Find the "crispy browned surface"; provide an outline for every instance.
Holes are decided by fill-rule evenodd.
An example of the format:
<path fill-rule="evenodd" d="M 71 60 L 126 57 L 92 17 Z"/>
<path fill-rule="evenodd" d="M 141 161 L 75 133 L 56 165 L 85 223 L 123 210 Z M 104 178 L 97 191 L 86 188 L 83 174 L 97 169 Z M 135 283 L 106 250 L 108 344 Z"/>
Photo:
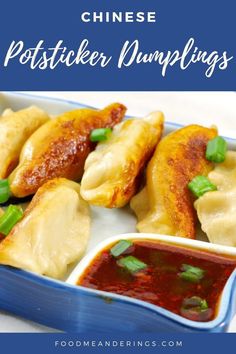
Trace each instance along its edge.
<path fill-rule="evenodd" d="M 142 154 L 140 155 L 140 159 L 137 159 L 137 164 L 133 161 L 126 165 L 128 168 L 123 171 L 123 178 L 126 182 L 126 184 L 119 186 L 115 190 L 111 204 L 109 207 L 117 207 L 116 203 L 118 194 L 123 201 L 120 206 L 126 205 L 137 191 L 140 185 L 141 180 L 143 179 L 144 169 L 147 165 L 147 161 L 148 162 L 152 156 L 154 151 L 162 136 L 164 125 L 164 120 L 163 115 L 160 115 L 160 121 L 158 126 L 156 125 L 155 137 L 151 137 L 151 133 L 147 133 L 146 139 L 143 139 L 145 145 L 142 149 Z M 138 143 L 141 145 L 141 142 Z"/>
<path fill-rule="evenodd" d="M 82 175 L 85 161 L 89 153 L 93 150 L 95 146 L 89 139 L 90 134 L 93 129 L 105 127 L 112 127 L 121 121 L 126 111 L 126 107 L 119 103 L 115 103 L 100 111 L 89 109 L 81 109 L 68 112 L 47 123 L 28 139 L 21 154 L 19 165 L 10 177 L 10 181 L 12 193 L 18 197 L 23 197 L 35 193 L 40 186 L 47 181 L 56 177 L 63 177 L 74 180 L 80 179 Z"/>
<path fill-rule="evenodd" d="M 149 209 L 147 213 L 137 226 L 140 232 L 145 232 L 168 233 L 173 235 L 191 238 L 195 238 L 195 233 L 196 213 L 193 207 L 193 199 L 191 193 L 188 189 L 187 185 L 196 175 L 207 175 L 212 168 L 212 164 L 205 159 L 205 154 L 207 142 L 218 134 L 215 129 L 210 129 L 195 125 L 191 125 L 174 132 L 165 137 L 158 145 L 154 155 L 148 166 L 147 173 L 147 189 L 149 204 Z M 136 211 L 141 200 L 136 199 L 133 203 L 135 211 L 139 214 L 140 210 Z"/>

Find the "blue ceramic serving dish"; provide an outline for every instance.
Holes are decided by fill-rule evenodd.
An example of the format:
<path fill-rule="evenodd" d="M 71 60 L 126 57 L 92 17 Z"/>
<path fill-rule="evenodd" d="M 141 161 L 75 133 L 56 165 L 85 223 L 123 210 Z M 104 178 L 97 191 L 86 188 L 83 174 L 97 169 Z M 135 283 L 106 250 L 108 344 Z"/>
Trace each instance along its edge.
<path fill-rule="evenodd" d="M 217 317 L 212 321 L 204 323 L 190 321 L 159 307 L 134 299 L 123 296 L 85 288 L 73 285 L 77 272 L 81 268 L 76 268 L 67 282 L 57 281 L 28 272 L 5 266 L 0 266 L 0 308 L 35 322 L 67 332 L 80 332 L 92 331 L 109 333 L 114 331 L 131 332 L 226 332 L 232 318 L 236 311 L 236 270 L 230 276 L 222 294 Z M 0 97 L 0 111 L 9 107 L 16 111 L 32 104 L 36 104 L 52 114 L 58 114 L 68 110 L 84 106 L 74 102 L 15 93 L 2 93 Z M 203 248 L 213 252 L 221 252 L 236 255 L 236 250 L 226 247 L 211 245 L 205 242 L 182 239 L 178 241 L 174 242 L 186 243 L 191 242 L 191 247 Z M 178 127 L 174 124 L 166 123 L 166 132 L 172 131 Z M 163 239 L 170 243 L 172 238 L 154 235 Z M 229 144 L 235 144 L 231 140 Z"/>

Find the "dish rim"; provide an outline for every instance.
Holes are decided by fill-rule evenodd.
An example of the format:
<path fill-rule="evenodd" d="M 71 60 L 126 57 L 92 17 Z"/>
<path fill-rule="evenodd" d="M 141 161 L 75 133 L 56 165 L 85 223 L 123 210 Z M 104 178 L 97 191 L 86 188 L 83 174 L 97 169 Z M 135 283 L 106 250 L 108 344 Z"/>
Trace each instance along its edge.
<path fill-rule="evenodd" d="M 52 97 L 45 96 L 43 95 L 33 94 L 25 92 L 13 91 L 0 91 L 3 95 L 10 96 L 15 96 L 29 98 L 27 99 L 34 98 L 39 99 L 43 101 L 51 101 L 63 103 L 74 106 L 80 108 L 82 108 L 99 109 L 95 107 L 74 100 L 70 100 L 66 98 Z M 165 121 L 165 126 L 170 127 L 177 128 L 181 128 L 187 125 L 183 124 L 182 124 L 169 121 Z M 220 135 L 224 138 L 230 142 L 235 143 L 236 143 L 236 138 L 226 137 L 228 136 Z M 129 118 L 133 118 L 137 117 L 138 118 L 142 118 L 142 117 L 135 115 L 125 115 L 124 119 Z"/>
<path fill-rule="evenodd" d="M 214 320 L 207 322 L 197 322 L 186 319 L 169 311 L 143 301 L 120 295 L 102 291 L 90 289 L 80 286 L 76 286 L 64 281 L 56 280 L 30 272 L 2 265 L 0 265 L 1 268 L 8 268 L 11 272 L 16 273 L 24 278 L 42 284 L 54 286 L 56 288 L 66 286 L 73 292 L 80 293 L 77 295 L 95 297 L 108 297 L 123 303 L 129 303 L 130 305 L 137 306 L 149 311 L 154 312 L 159 316 L 163 317 L 169 320 L 177 326 L 181 326 L 200 331 L 212 331 L 216 328 L 222 327 L 230 322 L 232 318 L 232 306 L 233 308 L 232 299 L 234 292 L 236 295 L 236 269 L 230 276 L 224 288 L 220 302 L 220 309 L 218 315 Z M 77 101 L 54 97 L 49 97 L 37 94 L 33 94 L 25 92 L 21 92 L 13 91 L 9 92 L 5 91 L 1 91 L 2 94 L 12 99 L 15 97 L 22 98 L 22 100 L 38 100 L 42 101 L 42 105 L 45 101 L 48 102 L 66 104 L 73 107 L 84 108 L 95 108 L 86 104 L 83 104 Z M 182 127 L 186 125 L 167 121 L 165 123 L 167 129 L 174 129 Z M 214 244 L 209 244 L 205 242 L 196 240 L 191 240 L 196 244 L 203 243 L 205 247 L 211 245 L 218 246 Z M 225 137 L 229 143 L 236 144 L 236 139 L 228 137 Z M 94 250 L 104 242 L 103 240 L 92 250 Z M 128 234 L 121 234 L 124 235 L 133 235 L 137 233 L 130 233 Z M 91 253 L 89 252 L 81 261 Z M 73 270 L 68 278 L 73 274 Z M 105 241 L 110 240 L 108 237 Z M 225 246 L 217 245 L 224 248 Z M 132 116 L 127 116 L 125 117 L 129 118 Z M 172 238 L 174 236 L 168 236 Z M 231 247 L 229 248 L 233 249 L 235 248 Z"/>

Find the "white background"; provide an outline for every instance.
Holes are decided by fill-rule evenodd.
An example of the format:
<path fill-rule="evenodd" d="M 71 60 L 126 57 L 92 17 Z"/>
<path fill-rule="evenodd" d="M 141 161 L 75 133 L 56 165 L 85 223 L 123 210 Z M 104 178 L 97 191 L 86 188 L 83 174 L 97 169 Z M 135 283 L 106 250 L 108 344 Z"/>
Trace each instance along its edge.
<path fill-rule="evenodd" d="M 182 124 L 198 123 L 206 126 L 217 125 L 219 130 L 220 134 L 234 138 L 236 138 L 236 93 L 230 92 L 217 92 L 215 93 L 209 92 L 138 92 L 84 92 L 37 92 L 41 96 L 59 97 L 73 100 L 99 108 L 116 101 L 123 103 L 129 108 L 127 114 L 140 117 L 154 110 L 162 110 L 165 114 L 166 120 Z M 26 321 L 7 314 L 0 313 L 0 332 L 43 332 L 51 330 Z M 236 332 L 236 317 L 230 326 L 230 331 Z M 34 91 L 32 94 L 36 94 Z"/>

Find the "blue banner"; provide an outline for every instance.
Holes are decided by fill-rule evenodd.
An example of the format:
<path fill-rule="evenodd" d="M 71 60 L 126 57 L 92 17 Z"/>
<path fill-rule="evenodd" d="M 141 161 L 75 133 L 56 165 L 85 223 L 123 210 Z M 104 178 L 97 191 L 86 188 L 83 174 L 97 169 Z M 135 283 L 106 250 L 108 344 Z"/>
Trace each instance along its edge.
<path fill-rule="evenodd" d="M 236 7 L 235 0 L 216 1 L 162 0 L 128 0 L 124 1 L 110 0 L 95 1 L 91 0 L 49 1 L 42 0 L 32 6 L 32 2 L 24 0 L 18 1 L 9 0 L 2 5 L 1 12 L 0 90 L 168 90 L 236 90 L 236 42 L 233 37 L 236 31 L 235 12 Z"/>
<path fill-rule="evenodd" d="M 74 353 L 128 353 L 163 353 L 190 354 L 209 353 L 211 350 L 215 354 L 229 353 L 234 351 L 235 343 L 235 336 L 229 334 L 219 335 L 215 334 L 207 335 L 197 334 L 199 335 L 185 334 L 174 335 L 172 334 L 155 335 L 145 334 L 138 334 L 130 336 L 113 334 L 114 336 L 97 335 L 93 334 L 85 335 L 78 335 L 72 334 L 68 335 L 62 334 L 29 334 L 25 335 L 17 334 L 0 334 L 1 348 L 6 349 L 2 352 L 9 354 L 21 353 L 28 354 L 33 354 Z"/>

